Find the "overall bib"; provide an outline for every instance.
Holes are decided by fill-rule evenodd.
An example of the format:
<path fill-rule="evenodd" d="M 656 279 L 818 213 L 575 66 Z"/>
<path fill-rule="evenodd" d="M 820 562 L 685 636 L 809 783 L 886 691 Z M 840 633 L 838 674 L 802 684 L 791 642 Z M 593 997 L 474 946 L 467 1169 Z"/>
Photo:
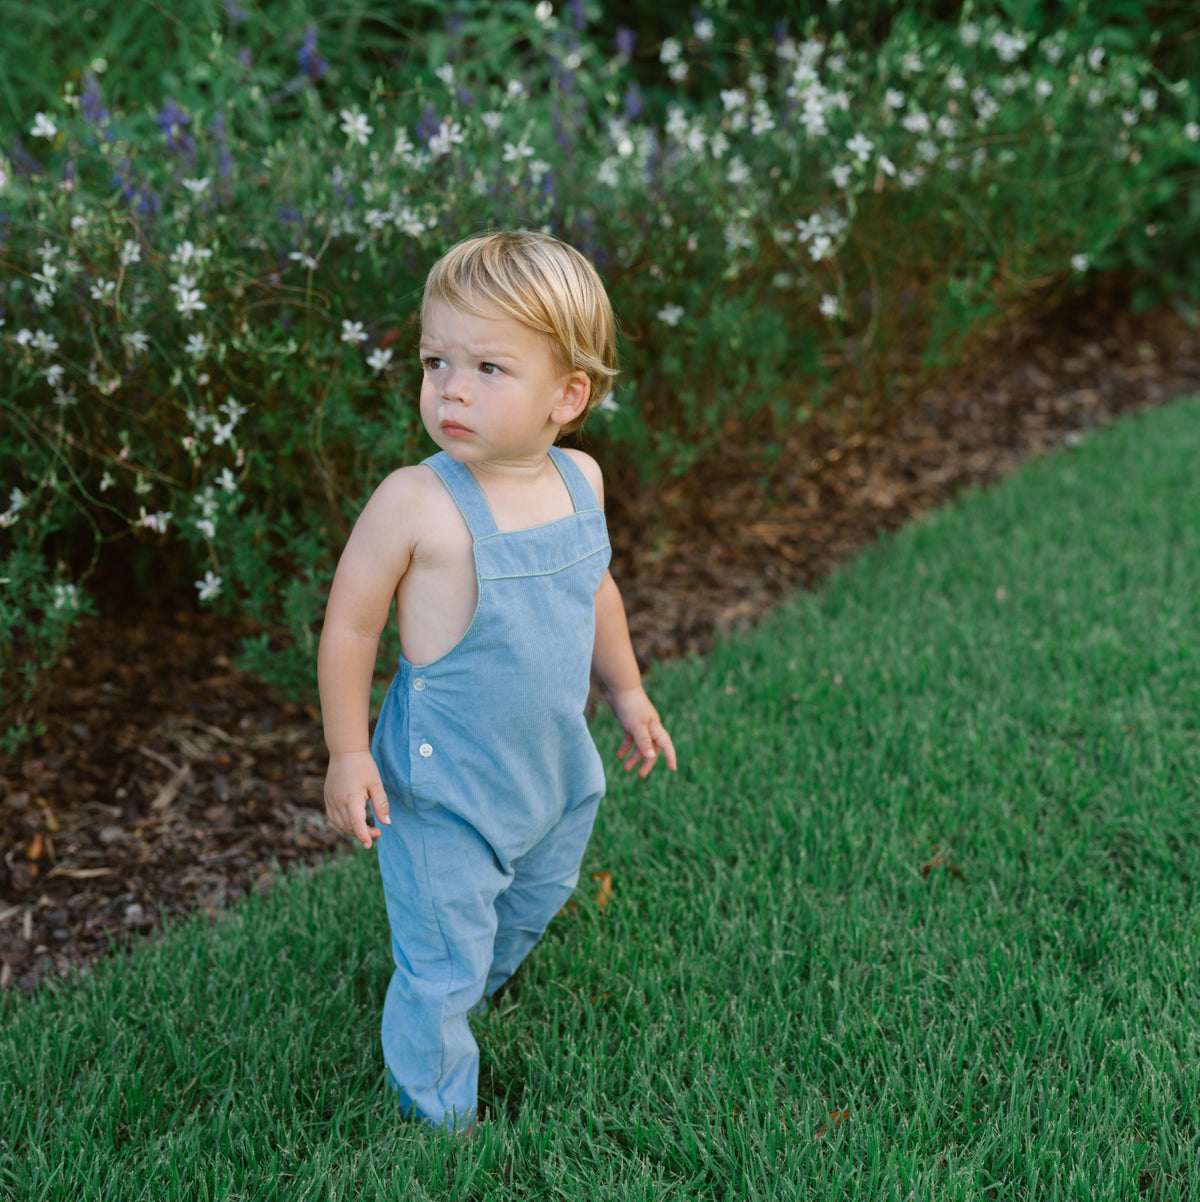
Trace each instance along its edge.
<path fill-rule="evenodd" d="M 508 979 L 572 893 L 605 783 L 602 764 L 584 718 L 595 632 L 594 594 L 604 578 L 610 555 L 605 517 L 588 482 L 570 456 L 554 447 L 549 453 L 571 496 L 575 513 L 536 528 L 501 533 L 471 472 L 442 451 L 424 462 L 437 473 L 455 501 L 472 534 L 479 601 L 468 630 L 449 653 L 418 667 L 401 657 L 377 722 L 372 749 L 390 803 L 390 818 L 377 845 L 396 965 L 383 1006 L 383 1056 L 404 1108 L 433 1125 L 467 1126 L 474 1120 L 480 1055 L 467 1020 L 468 1012 Z"/>

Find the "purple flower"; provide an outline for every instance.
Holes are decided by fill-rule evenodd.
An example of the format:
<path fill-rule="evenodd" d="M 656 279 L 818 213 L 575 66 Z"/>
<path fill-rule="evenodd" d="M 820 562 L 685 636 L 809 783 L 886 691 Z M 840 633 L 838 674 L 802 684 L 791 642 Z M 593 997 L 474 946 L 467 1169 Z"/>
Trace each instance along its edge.
<path fill-rule="evenodd" d="M 586 17 L 584 0 L 570 0 L 567 6 L 571 16 L 573 26 L 575 30 L 582 30 L 586 25 Z"/>
<path fill-rule="evenodd" d="M 304 40 L 298 52 L 298 60 L 300 71 L 314 82 L 326 74 L 329 64 L 317 54 L 317 27 L 315 22 L 310 22 L 307 27 Z"/>
<path fill-rule="evenodd" d="M 184 127 L 190 123 L 191 118 L 175 101 L 168 99 L 161 110 L 155 117 L 155 121 L 166 138 L 168 148 L 172 153 L 191 154 L 195 148 L 194 140 L 186 132 Z"/>
<path fill-rule="evenodd" d="M 624 110 L 628 120 L 636 120 L 642 115 L 643 107 L 640 92 L 636 85 L 631 85 L 626 92 L 624 99 Z"/>
<path fill-rule="evenodd" d="M 429 141 L 438 131 L 440 127 L 440 122 L 436 110 L 432 104 L 427 103 L 422 111 L 422 115 L 417 124 L 415 130 L 418 139 L 422 145 L 428 145 Z"/>
<path fill-rule="evenodd" d="M 636 36 L 633 30 L 624 26 L 619 26 L 614 41 L 618 53 L 624 57 L 631 57 L 636 43 Z"/>
<path fill-rule="evenodd" d="M 246 20 L 248 15 L 243 4 L 238 0 L 225 0 L 223 4 L 227 19 L 234 25 L 240 24 Z"/>
<path fill-rule="evenodd" d="M 126 204 L 146 216 L 152 216 L 161 212 L 162 205 L 157 195 L 143 182 L 134 175 L 131 169 L 131 161 L 127 156 L 119 165 L 112 181 L 112 186 L 119 189 Z"/>
<path fill-rule="evenodd" d="M 226 179 L 232 175 L 234 164 L 234 159 L 229 149 L 228 129 L 226 120 L 223 114 L 218 113 L 213 118 L 209 126 L 210 132 L 217 147 L 217 170 L 221 178 Z"/>
<path fill-rule="evenodd" d="M 80 98 L 80 112 L 89 123 L 98 125 L 108 121 L 109 114 L 102 104 L 102 99 L 99 85 L 96 75 L 90 69 L 84 73 L 84 88 Z"/>

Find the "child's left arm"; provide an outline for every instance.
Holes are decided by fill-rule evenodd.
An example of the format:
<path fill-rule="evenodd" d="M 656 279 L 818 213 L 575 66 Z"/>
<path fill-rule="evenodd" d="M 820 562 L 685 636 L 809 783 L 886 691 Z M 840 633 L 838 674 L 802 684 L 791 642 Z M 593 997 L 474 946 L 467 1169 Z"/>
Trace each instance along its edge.
<path fill-rule="evenodd" d="M 661 751 L 670 770 L 676 771 L 676 754 L 670 737 L 643 688 L 641 676 L 633 650 L 623 604 L 617 587 L 609 572 L 595 595 L 596 633 L 592 667 L 606 689 L 608 701 L 624 732 L 624 737 L 617 753 L 627 772 L 638 766 L 639 777 L 645 778 L 653 768 Z"/>

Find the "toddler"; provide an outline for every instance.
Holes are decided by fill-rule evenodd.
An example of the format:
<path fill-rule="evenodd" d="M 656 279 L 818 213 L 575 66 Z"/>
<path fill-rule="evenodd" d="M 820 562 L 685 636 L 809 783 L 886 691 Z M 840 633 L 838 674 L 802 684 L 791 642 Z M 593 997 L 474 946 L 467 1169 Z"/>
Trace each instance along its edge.
<path fill-rule="evenodd" d="M 495 233 L 461 241 L 435 265 L 426 283 L 421 308 L 421 420 L 441 452 L 389 475 L 369 500 L 352 532 L 332 583 L 318 659 L 324 730 L 330 756 L 324 800 L 332 824 L 378 852 L 396 962 L 381 1021 L 384 1059 L 405 1111 L 433 1126 L 468 1131 L 475 1121 L 479 1055 L 467 1016 L 509 978 L 572 893 L 605 783 L 603 769 L 583 715 L 593 669 L 625 734 L 616 756 L 645 778 L 660 756 L 675 770 L 675 750 L 642 686 L 618 589 L 611 577 L 600 468 L 588 455 L 553 445 L 607 395 L 616 372 L 614 322 L 610 303 L 593 268 L 577 251 L 555 239 L 534 233 Z M 368 747 L 369 694 L 377 644 L 395 598 L 402 654 Z"/>

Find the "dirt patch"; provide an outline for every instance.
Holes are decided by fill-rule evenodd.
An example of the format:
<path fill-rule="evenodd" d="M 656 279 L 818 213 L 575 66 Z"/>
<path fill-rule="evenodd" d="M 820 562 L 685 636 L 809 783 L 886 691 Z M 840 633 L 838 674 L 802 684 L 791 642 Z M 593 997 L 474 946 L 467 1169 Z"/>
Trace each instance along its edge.
<path fill-rule="evenodd" d="M 345 841 L 325 823 L 321 799 L 325 758 L 315 711 L 286 702 L 232 666 L 243 629 L 203 614 L 152 612 L 130 621 L 111 615 L 85 621 L 73 649 L 48 680 L 46 731 L 0 778 L 0 986 L 32 991 L 43 980 L 89 964 L 126 940 L 160 930 L 164 918 L 199 909 L 215 912 L 253 891 L 267 891 L 279 870 L 324 857 Z M 787 449 L 768 489 L 731 448 L 719 475 L 671 483 L 657 495 L 649 514 L 610 505 L 614 563 L 638 652 L 646 663 L 703 650 L 715 635 L 752 622 L 785 596 L 817 582 L 850 553 L 966 488 L 986 486 L 1029 458 L 1126 414 L 1200 389 L 1200 337 L 1170 308 L 1134 316 L 1118 298 L 1091 299 L 1035 327 L 998 336 L 952 379 L 927 392 L 891 425 L 843 449 L 831 432 L 817 430 Z"/>

